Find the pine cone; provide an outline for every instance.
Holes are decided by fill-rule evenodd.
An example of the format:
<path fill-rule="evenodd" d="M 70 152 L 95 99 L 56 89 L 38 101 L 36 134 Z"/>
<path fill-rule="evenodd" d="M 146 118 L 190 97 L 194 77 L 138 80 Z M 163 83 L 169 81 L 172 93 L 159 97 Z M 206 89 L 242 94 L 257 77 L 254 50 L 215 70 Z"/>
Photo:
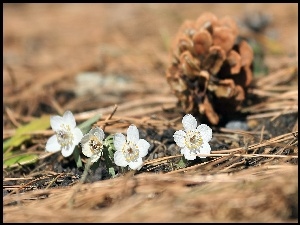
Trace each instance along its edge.
<path fill-rule="evenodd" d="M 213 13 L 204 13 L 195 21 L 185 21 L 179 30 L 174 40 L 171 51 L 171 65 L 168 69 L 166 74 L 167 80 L 174 94 L 178 97 L 180 105 L 186 113 L 199 114 L 206 117 L 211 124 L 216 125 L 220 122 L 220 118 L 224 115 L 231 114 L 240 110 L 242 102 L 245 100 L 247 89 L 252 80 L 252 71 L 253 51 L 246 41 L 238 37 L 238 28 L 234 20 L 229 17 L 225 17 L 219 20 Z"/>

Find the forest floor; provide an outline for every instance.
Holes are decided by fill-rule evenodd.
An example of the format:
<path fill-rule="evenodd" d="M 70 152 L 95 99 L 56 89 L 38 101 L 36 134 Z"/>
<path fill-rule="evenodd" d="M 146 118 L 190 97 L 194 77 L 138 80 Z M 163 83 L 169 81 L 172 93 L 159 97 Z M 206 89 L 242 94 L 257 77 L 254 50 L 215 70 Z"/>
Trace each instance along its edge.
<path fill-rule="evenodd" d="M 3 5 L 4 35 L 3 48 L 3 144 L 3 222 L 298 222 L 298 4 L 220 4 L 57 4 L 7 4 Z M 255 56 L 254 78 L 242 111 L 244 116 L 212 127 L 214 136 L 210 142 L 212 154 L 204 160 L 198 158 L 181 169 L 177 164 L 181 154 L 173 139 L 174 131 L 182 129 L 181 119 L 185 114 L 177 104 L 177 99 L 167 82 L 166 71 L 170 64 L 169 52 L 172 41 L 182 23 L 186 20 L 196 20 L 203 12 L 211 12 L 220 17 L 228 15 L 235 19 L 248 39 L 258 43 L 259 48 Z M 130 124 L 135 124 L 140 132 L 140 136 L 150 143 L 149 153 L 145 158 L 145 164 L 138 172 L 117 170 L 113 178 L 102 164 L 90 171 L 83 181 L 84 169 L 76 166 L 73 156 L 65 158 L 59 153 L 45 153 L 45 144 L 53 132 L 49 126 L 18 135 L 25 125 L 49 115 L 61 115 L 67 110 L 73 111 L 78 125 L 99 114 L 101 116 L 94 123 L 103 128 L 107 135 L 117 132 L 125 133 Z M 265 28 L 256 33 L 245 22 L 250 17 Z M 87 159 L 81 154 L 83 164 Z M 231 124 L 243 124 L 237 128 Z"/>

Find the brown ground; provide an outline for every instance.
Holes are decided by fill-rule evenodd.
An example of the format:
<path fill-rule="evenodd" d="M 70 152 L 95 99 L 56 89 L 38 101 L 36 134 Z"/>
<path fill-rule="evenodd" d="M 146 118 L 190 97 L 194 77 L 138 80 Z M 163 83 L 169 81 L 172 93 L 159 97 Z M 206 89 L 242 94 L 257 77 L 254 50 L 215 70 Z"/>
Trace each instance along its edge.
<path fill-rule="evenodd" d="M 149 134 L 150 127 L 163 136 L 163 132 L 181 129 L 181 119 L 184 114 L 176 105 L 177 99 L 172 94 L 164 74 L 169 64 L 168 51 L 173 37 L 185 19 L 195 20 L 202 12 L 211 11 L 219 17 L 229 15 L 242 22 L 247 12 L 261 11 L 273 18 L 263 35 L 269 39 L 259 39 L 265 56 L 263 60 L 268 72 L 255 72 L 255 85 L 247 102 L 247 120 L 250 130 L 243 133 L 221 127 L 214 127 L 212 146 L 213 153 L 227 153 L 220 158 L 211 157 L 207 164 L 197 164 L 187 170 L 166 169 L 167 173 L 140 173 L 134 176 L 130 173 L 111 179 L 98 178 L 97 182 L 71 186 L 71 182 L 61 188 L 51 188 L 43 183 L 41 190 L 26 190 L 21 185 L 35 185 L 32 171 L 47 174 L 51 179 L 69 175 L 54 170 L 56 160 L 63 162 L 59 154 L 44 157 L 44 147 L 50 132 L 42 131 L 29 142 L 17 147 L 23 151 L 37 151 L 41 156 L 38 166 L 11 170 L 3 167 L 3 192 L 4 222 L 246 222 L 298 222 L 298 216 L 298 81 L 298 4 L 4 4 L 4 48 L 3 53 L 4 109 L 4 139 L 13 136 L 17 127 L 45 114 L 60 114 L 69 109 L 75 114 L 77 121 L 85 121 L 95 114 L 95 110 L 103 115 L 97 125 L 104 126 L 107 133 L 122 132 L 132 122 L 147 133 L 145 137 L 153 140 L 154 146 L 159 139 Z M 78 80 L 78 75 L 84 72 L 98 72 L 98 80 Z M 110 123 L 103 121 L 113 112 L 114 104 L 119 106 Z M 15 181 L 11 178 L 27 178 L 21 183 L 4 183 Z M 230 155 L 228 150 L 236 154 L 248 154 L 251 156 Z M 165 141 L 164 146 L 169 147 L 170 143 Z M 254 156 L 255 152 L 266 156 Z"/>

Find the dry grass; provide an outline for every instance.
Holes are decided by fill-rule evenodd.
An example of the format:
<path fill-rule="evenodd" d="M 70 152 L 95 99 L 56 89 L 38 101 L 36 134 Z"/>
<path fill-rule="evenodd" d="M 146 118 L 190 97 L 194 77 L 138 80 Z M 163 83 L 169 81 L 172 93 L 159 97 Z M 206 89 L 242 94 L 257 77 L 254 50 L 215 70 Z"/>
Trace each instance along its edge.
<path fill-rule="evenodd" d="M 142 174 L 134 176 L 131 174 L 110 180 L 101 181 L 94 183 L 81 185 L 77 193 L 73 197 L 73 192 L 77 190 L 76 186 L 59 189 L 38 190 L 4 197 L 4 221 L 11 222 L 119 222 L 222 222 L 230 221 L 249 222 L 295 222 L 298 214 L 298 183 L 296 178 L 298 174 L 298 166 L 287 166 L 272 165 L 262 166 L 242 171 L 236 174 L 217 174 L 213 175 L 185 174 L 170 175 L 166 174 Z M 18 205 L 6 206 L 14 202 Z"/>

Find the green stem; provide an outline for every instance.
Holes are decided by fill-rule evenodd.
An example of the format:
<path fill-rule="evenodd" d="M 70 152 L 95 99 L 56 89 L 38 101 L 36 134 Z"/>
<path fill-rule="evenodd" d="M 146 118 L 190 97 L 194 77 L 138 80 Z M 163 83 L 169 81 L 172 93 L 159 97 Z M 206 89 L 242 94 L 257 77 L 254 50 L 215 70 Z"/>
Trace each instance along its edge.
<path fill-rule="evenodd" d="M 73 208 L 73 207 L 75 200 L 74 198 L 76 193 L 78 192 L 81 185 L 82 184 L 84 183 L 88 174 L 88 172 L 90 168 L 91 164 L 92 165 L 91 159 L 90 157 L 87 163 L 86 162 L 85 168 L 80 180 L 72 194 L 71 197 L 68 202 L 68 206 L 71 208 Z"/>
<path fill-rule="evenodd" d="M 78 147 L 76 146 L 73 153 L 74 157 L 77 167 L 78 168 L 83 167 L 82 164 L 80 155 Z"/>

